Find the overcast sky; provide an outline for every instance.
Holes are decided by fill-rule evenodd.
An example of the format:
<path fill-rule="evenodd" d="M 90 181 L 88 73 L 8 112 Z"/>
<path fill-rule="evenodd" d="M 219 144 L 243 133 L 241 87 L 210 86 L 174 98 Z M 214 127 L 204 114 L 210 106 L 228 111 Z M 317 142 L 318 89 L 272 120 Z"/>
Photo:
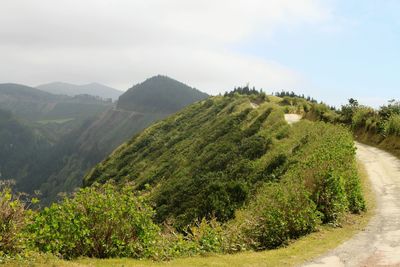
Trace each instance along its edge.
<path fill-rule="evenodd" d="M 62 81 L 80 84 L 98 82 L 123 90 L 156 74 L 164 74 L 209 93 L 215 94 L 229 90 L 238 85 L 250 84 L 268 91 L 274 91 L 282 89 L 308 94 L 332 104 L 344 103 L 349 97 L 354 97 L 367 104 L 380 105 L 392 98 L 400 98 L 400 15 L 400 1 L 352 0 L 195 0 L 1 0 L 0 11 L 0 82 L 14 82 L 33 86 L 54 81 Z"/>

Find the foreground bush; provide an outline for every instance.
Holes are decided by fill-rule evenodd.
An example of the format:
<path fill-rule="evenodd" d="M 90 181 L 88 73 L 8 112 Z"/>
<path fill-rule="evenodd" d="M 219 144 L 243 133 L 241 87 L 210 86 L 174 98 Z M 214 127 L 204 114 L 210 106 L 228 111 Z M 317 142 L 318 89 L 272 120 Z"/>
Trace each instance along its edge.
<path fill-rule="evenodd" d="M 286 183 L 284 184 L 269 184 L 264 186 L 258 193 L 255 201 L 250 204 L 248 208 L 238 212 L 236 222 L 231 226 L 228 238 L 229 246 L 229 250 L 234 251 L 246 249 L 250 249 L 261 250 L 275 248 L 285 243 L 291 239 L 295 239 L 314 231 L 319 222 L 319 214 L 313 201 L 310 199 L 306 190 L 300 186 L 292 183 Z"/>
<path fill-rule="evenodd" d="M 284 150 L 291 150 L 288 156 L 288 160 L 276 182 L 267 183 L 258 190 L 254 199 L 243 209 L 236 213 L 236 218 L 228 228 L 228 246 L 231 251 L 243 250 L 248 248 L 259 250 L 276 247 L 286 243 L 289 239 L 294 239 L 314 231 L 320 222 L 336 225 L 340 224 L 340 219 L 347 211 L 358 213 L 364 210 L 365 206 L 355 162 L 355 149 L 351 134 L 345 128 L 324 123 L 313 123 L 304 121 L 292 126 L 287 138 L 288 147 L 284 147 Z"/>
<path fill-rule="evenodd" d="M 26 239 L 23 235 L 22 231 L 27 222 L 27 217 L 28 213 L 25 209 L 25 204 L 20 200 L 19 196 L 13 196 L 10 185 L 6 182 L 0 182 L 0 256 L 7 254 L 15 254 L 21 251 L 25 247 L 25 243 Z"/>
<path fill-rule="evenodd" d="M 153 255 L 155 243 L 158 236 L 159 228 L 151 221 L 154 213 L 151 207 L 147 205 L 143 197 L 136 196 L 130 184 L 120 188 L 110 183 L 101 186 L 96 184 L 88 188 L 81 189 L 71 198 L 66 197 L 62 202 L 46 208 L 35 217 L 33 222 L 27 230 L 33 235 L 32 245 L 42 252 L 50 252 L 64 258 L 72 258 L 80 256 L 97 257 L 97 258 L 118 257 L 147 258 Z"/>
<path fill-rule="evenodd" d="M 195 223 L 187 228 L 185 232 L 181 233 L 177 232 L 173 227 L 166 226 L 163 232 L 161 233 L 158 245 L 159 248 L 157 254 L 154 258 L 161 259 L 170 259 L 178 257 L 185 257 L 199 255 L 204 255 L 212 253 L 221 253 L 227 251 L 225 248 L 225 238 L 226 234 L 225 229 L 215 218 L 209 220 L 203 219 Z"/>

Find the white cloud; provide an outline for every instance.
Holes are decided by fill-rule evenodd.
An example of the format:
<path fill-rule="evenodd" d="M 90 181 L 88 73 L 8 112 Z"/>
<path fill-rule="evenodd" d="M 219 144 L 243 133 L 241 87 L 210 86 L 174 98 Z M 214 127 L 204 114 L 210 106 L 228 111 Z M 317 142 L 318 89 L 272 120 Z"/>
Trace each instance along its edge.
<path fill-rule="evenodd" d="M 279 28 L 319 23 L 329 18 L 330 14 L 318 1 L 308 0 L 218 0 L 189 1 L 185 0 L 148 0 L 144 1 L 122 0 L 3 0 L 0 13 L 0 82 L 17 82 L 29 84 L 38 84 L 54 80 L 60 80 L 79 83 L 97 81 L 125 89 L 132 84 L 159 73 L 168 75 L 209 92 L 217 93 L 248 82 L 259 87 L 290 88 L 305 82 L 299 73 L 277 63 L 259 59 L 233 51 L 229 47 L 255 35 L 267 37 Z"/>

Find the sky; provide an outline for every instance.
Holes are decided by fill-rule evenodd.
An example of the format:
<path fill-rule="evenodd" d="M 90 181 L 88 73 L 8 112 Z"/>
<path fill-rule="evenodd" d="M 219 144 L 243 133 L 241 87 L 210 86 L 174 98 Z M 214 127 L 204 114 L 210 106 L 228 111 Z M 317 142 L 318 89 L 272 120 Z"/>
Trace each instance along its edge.
<path fill-rule="evenodd" d="M 234 87 L 249 84 L 268 92 L 287 90 L 308 95 L 332 105 L 345 104 L 350 97 L 358 99 L 361 103 L 377 107 L 392 99 L 400 99 L 400 1 L 392 0 L 167 0 L 1 0 L 0 15 L 0 83 L 12 82 L 34 86 L 55 81 L 83 84 L 96 82 L 124 90 L 152 76 L 159 74 L 166 75 L 211 94 L 222 93 Z"/>

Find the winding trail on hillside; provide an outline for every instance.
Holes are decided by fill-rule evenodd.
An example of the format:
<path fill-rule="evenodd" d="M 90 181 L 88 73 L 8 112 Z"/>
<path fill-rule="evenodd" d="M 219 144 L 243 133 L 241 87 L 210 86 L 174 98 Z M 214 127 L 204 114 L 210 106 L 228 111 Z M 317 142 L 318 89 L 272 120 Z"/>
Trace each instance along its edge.
<path fill-rule="evenodd" d="M 298 122 L 302 119 L 302 116 L 298 114 L 285 114 L 284 117 L 285 119 L 290 125 Z"/>
<path fill-rule="evenodd" d="M 376 194 L 377 208 L 375 216 L 372 218 L 365 230 L 357 234 L 351 239 L 347 241 L 340 246 L 317 259 L 304 265 L 305 266 L 400 266 L 400 160 L 388 153 L 376 148 L 357 143 L 357 157 L 365 166 L 373 188 Z"/>

